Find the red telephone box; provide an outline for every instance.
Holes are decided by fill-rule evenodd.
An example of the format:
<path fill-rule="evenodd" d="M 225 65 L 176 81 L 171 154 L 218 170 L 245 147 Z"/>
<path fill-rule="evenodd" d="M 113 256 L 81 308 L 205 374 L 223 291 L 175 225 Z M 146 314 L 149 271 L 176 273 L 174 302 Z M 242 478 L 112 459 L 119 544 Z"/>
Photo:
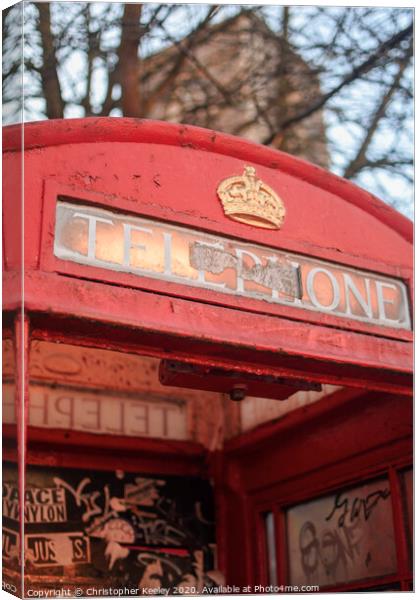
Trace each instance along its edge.
<path fill-rule="evenodd" d="M 96 118 L 36 123 L 4 129 L 4 244 L 3 325 L 4 389 L 3 564 L 6 589 L 18 594 L 23 573 L 25 594 L 37 595 L 40 589 L 67 590 L 69 596 L 85 596 L 118 589 L 122 595 L 157 593 L 258 593 L 277 591 L 412 589 L 412 222 L 353 184 L 306 162 L 277 151 L 213 131 L 152 121 Z M 245 428 L 243 401 L 285 403 L 301 390 L 324 397 L 285 414 Z"/>

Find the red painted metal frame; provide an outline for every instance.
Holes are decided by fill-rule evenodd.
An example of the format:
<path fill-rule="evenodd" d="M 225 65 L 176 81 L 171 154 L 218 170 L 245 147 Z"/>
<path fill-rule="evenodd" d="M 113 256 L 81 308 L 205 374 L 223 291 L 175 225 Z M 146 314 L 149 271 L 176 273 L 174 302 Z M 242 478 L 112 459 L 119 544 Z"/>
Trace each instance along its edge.
<path fill-rule="evenodd" d="M 258 354 L 254 348 L 250 350 L 236 346 L 233 339 L 228 344 L 217 338 L 218 313 L 214 312 L 214 340 L 198 339 L 199 330 L 192 318 L 197 315 L 193 312 L 195 304 L 185 304 L 185 312 L 175 320 L 181 325 L 178 334 L 185 333 L 185 337 L 180 335 L 167 335 L 155 332 L 151 333 L 141 327 L 136 329 L 123 322 L 118 329 L 109 324 L 100 323 L 94 331 L 89 321 L 69 318 L 60 314 L 52 314 L 48 317 L 34 313 L 32 318 L 34 338 L 43 340 L 75 344 L 162 358 L 171 357 L 176 360 L 190 361 L 199 365 L 205 365 L 265 375 L 289 376 L 293 378 L 302 378 L 303 374 L 310 372 L 310 380 L 351 385 L 365 389 L 369 388 L 411 395 L 411 387 L 406 386 L 411 380 L 410 368 L 402 369 L 401 373 L 392 371 L 394 378 L 392 382 L 387 381 L 387 370 L 381 370 L 378 379 L 373 378 L 371 370 L 356 365 L 348 365 L 335 375 L 331 374 L 328 369 L 329 363 L 325 360 L 313 360 L 295 352 L 295 356 L 288 355 L 278 348 L 276 355 L 261 348 Z M 143 310 L 155 308 L 157 312 L 161 306 L 156 297 L 141 296 Z M 240 322 L 236 319 L 236 325 L 245 328 L 239 332 L 245 336 L 249 323 L 244 319 Z M 284 335 L 291 332 L 291 328 L 278 329 Z M 337 355 L 333 361 L 336 366 L 341 365 Z M 184 323 L 189 316 L 190 328 Z M 235 323 L 233 314 L 231 324 L 233 328 Z M 394 344 L 394 351 L 401 349 Z M 189 328 L 191 336 L 186 336 Z M 70 336 L 66 331 L 74 331 Z M 98 335 L 99 329 L 104 335 Z"/>
<path fill-rule="evenodd" d="M 261 465 L 269 469 L 266 452 L 277 446 L 284 436 L 309 421 L 321 421 L 334 409 L 345 420 L 348 412 L 360 395 L 360 391 L 354 389 L 339 391 L 331 397 L 328 403 L 321 402 L 304 409 L 295 411 L 279 422 L 268 424 L 230 441 L 226 447 L 226 457 L 219 453 L 213 456 L 207 455 L 199 445 L 181 442 L 160 442 L 153 440 L 112 439 L 107 436 L 57 430 L 48 431 L 48 443 L 42 428 L 29 428 L 28 464 L 58 465 L 76 467 L 89 456 L 89 466 L 94 469 L 120 468 L 122 461 L 126 470 L 141 468 L 144 472 L 209 476 L 215 481 L 215 491 L 218 510 L 217 532 L 220 568 L 228 572 L 232 554 L 231 539 L 237 540 L 239 535 L 243 555 L 238 557 L 246 566 L 249 579 L 239 583 L 257 585 L 265 580 L 259 578 L 266 568 L 261 523 L 256 522 L 261 511 L 272 510 L 280 516 L 276 524 L 278 534 L 279 572 L 285 577 L 286 564 L 280 560 L 285 555 L 282 507 L 337 488 L 386 471 L 391 460 L 396 469 L 410 464 L 412 447 L 411 440 L 406 433 L 393 444 L 387 443 L 375 451 L 352 458 L 352 463 L 343 474 L 335 474 L 329 469 L 322 468 L 322 457 L 319 470 L 305 475 L 303 494 L 303 482 L 291 486 L 280 482 L 272 489 L 261 488 L 261 476 L 253 479 L 252 489 L 248 491 L 244 488 L 244 478 L 230 462 L 233 456 L 239 467 L 249 453 L 259 452 Z M 399 530 L 400 547 L 404 536 L 397 518 L 395 528 Z M 395 581 L 394 577 L 374 581 L 375 585 Z M 412 575 L 410 570 L 403 570 L 404 581 L 409 582 Z M 237 523 L 230 519 L 232 509 L 238 519 Z M 386 415 L 396 424 L 395 418 L 389 410 Z M 260 549 L 256 556 L 252 546 L 259 544 Z M 5 428 L 8 435 L 13 435 L 13 428 Z M 347 589 L 356 589 L 356 585 L 350 584 Z M 114 451 L 117 447 L 120 451 L 117 458 Z M 410 399 L 405 399 L 405 406 L 410 405 Z M 279 488 L 284 499 L 279 501 Z M 254 570 L 258 558 L 258 573 Z M 368 463 L 375 462 L 374 470 Z M 261 454 L 260 446 L 267 449 Z M 281 579 L 280 583 L 286 583 L 288 579 Z M 337 469 L 342 470 L 342 464 L 338 464 Z M 233 578 L 230 583 L 238 584 Z"/>
<path fill-rule="evenodd" d="M 413 576 L 408 554 L 408 542 L 404 529 L 401 489 L 394 465 L 387 468 L 371 469 L 367 475 L 360 477 L 360 473 L 355 474 L 352 478 L 345 478 L 334 486 L 329 486 L 316 492 L 310 491 L 310 496 L 305 495 L 304 500 L 308 500 L 343 487 L 362 484 L 364 480 L 369 480 L 373 477 L 387 476 L 389 481 L 393 508 L 394 530 L 397 560 L 397 570 L 395 574 L 331 586 L 322 586 L 321 591 L 325 592 L 356 591 L 361 589 L 395 583 L 401 585 L 402 591 L 408 591 L 413 588 L 410 586 Z M 273 512 L 276 516 L 275 524 L 276 528 L 277 558 L 278 585 L 290 585 L 288 573 L 288 553 L 285 514 L 286 509 L 291 505 L 300 503 L 303 499 L 296 495 L 294 500 L 285 503 L 281 501 L 273 502 L 273 500 L 261 503 L 254 500 L 251 512 L 253 518 L 256 522 L 256 529 L 255 542 L 258 548 L 256 553 L 257 563 L 255 582 L 268 585 L 267 573 L 268 567 L 268 560 L 264 545 L 265 537 L 263 529 L 258 526 L 262 515 L 269 511 Z M 411 465 L 410 460 L 401 462 L 401 468 Z"/>
<path fill-rule="evenodd" d="M 211 357 L 225 363 L 228 368 L 244 369 L 237 357 L 246 353 L 251 357 L 249 370 L 255 370 L 256 366 L 274 374 L 301 378 L 303 371 L 310 370 L 314 381 L 321 381 L 359 386 L 378 386 L 382 389 L 392 389 L 398 393 L 411 393 L 412 386 L 411 375 L 412 347 L 406 342 L 336 330 L 325 330 L 314 326 L 309 330 L 306 324 L 258 314 L 253 315 L 251 327 L 249 313 L 222 307 L 203 305 L 193 301 L 160 296 L 139 290 L 133 295 L 132 290 L 112 286 L 107 290 L 106 301 L 98 303 L 104 292 L 104 284 L 68 278 L 57 281 L 55 274 L 26 273 L 25 286 L 26 309 L 34 312 L 38 310 L 48 313 L 51 320 L 73 314 L 75 301 L 83 302 L 85 323 L 93 322 L 100 323 L 104 331 L 118 323 L 120 328 L 136 327 L 143 331 L 142 339 L 156 337 L 152 346 L 156 348 L 158 336 L 171 339 L 171 347 L 175 351 L 184 346 L 184 355 L 192 354 L 192 348 L 201 346 L 201 352 L 197 353 L 203 364 L 209 363 Z"/>
<path fill-rule="evenodd" d="M 73 466 L 80 466 L 80 454 L 87 453 L 93 468 L 108 470 L 114 468 L 120 468 L 121 462 L 121 457 L 138 461 L 141 454 L 141 460 L 153 465 L 151 472 L 161 472 L 162 470 L 177 474 L 202 470 L 208 459 L 204 449 L 199 443 L 168 440 L 95 434 L 61 429 L 51 429 L 29 426 L 27 430 L 28 456 L 34 458 L 36 455 L 43 465 L 46 461 L 51 465 L 55 455 L 70 455 L 74 451 Z M 13 439 L 16 435 L 16 425 L 3 425 L 3 435 L 5 439 Z M 64 462 L 59 462 L 64 466 L 72 466 Z M 6 452 L 6 459 L 10 458 Z"/>
<path fill-rule="evenodd" d="M 19 524 L 19 553 L 22 578 L 23 583 L 23 572 L 25 562 L 24 555 L 24 545 L 21 543 L 24 538 L 24 505 L 25 483 L 25 467 L 27 459 L 27 421 L 26 421 L 29 398 L 29 379 L 28 375 L 29 353 L 29 321 L 27 315 L 22 311 L 16 315 L 14 331 L 14 344 L 16 371 L 15 388 L 15 407 L 17 427 L 15 439 L 17 443 L 18 471 Z"/>
<path fill-rule="evenodd" d="M 393 506 L 393 512 L 395 539 L 397 552 L 398 570 L 402 584 L 403 592 L 411 588 L 405 587 L 405 582 L 409 580 L 413 576 L 412 569 L 410 562 L 407 539 L 407 534 L 404 522 L 404 512 L 401 486 L 395 466 L 391 466 L 388 470 L 388 475 L 390 483 L 391 495 Z"/>
<path fill-rule="evenodd" d="M 214 479 L 220 519 L 217 533 L 221 567 L 235 583 L 248 574 L 244 585 L 257 582 L 253 549 L 257 514 L 268 507 L 278 515 L 278 557 L 284 556 L 284 506 L 387 470 L 395 488 L 395 469 L 411 463 L 412 443 L 409 433 L 400 430 L 400 417 L 388 393 L 411 394 L 412 332 L 381 328 L 327 315 L 310 315 L 289 307 L 266 307 L 247 299 L 219 298 L 204 290 L 194 291 L 126 275 L 111 275 L 103 270 L 58 261 L 52 256 L 51 239 L 54 222 L 54 203 L 60 194 L 92 203 L 227 236 L 401 278 L 408 284 L 412 302 L 412 223 L 363 190 L 309 163 L 237 138 L 197 128 L 130 119 L 87 119 L 37 123 L 25 126 L 25 186 L 27 234 L 24 264 L 25 308 L 31 318 L 31 339 L 43 339 L 188 360 L 238 370 L 300 378 L 389 392 L 375 399 L 390 412 L 377 411 L 396 425 L 395 439 L 386 441 L 377 429 L 377 446 L 358 455 L 355 449 L 362 433 L 369 440 L 369 432 L 363 424 L 341 440 L 352 447 L 351 459 L 325 466 L 321 459 L 305 475 L 305 493 L 300 480 L 290 474 L 286 482 L 269 480 L 276 471 L 269 458 L 301 425 L 308 434 L 310 418 L 315 422 L 337 411 L 344 426 L 355 407 L 363 411 L 359 390 L 346 390 L 324 402 L 287 416 L 281 422 L 262 427 L 227 444 L 224 454 L 207 455 L 193 445 L 178 443 L 157 447 L 153 441 L 110 440 L 100 436 L 53 431 L 47 444 L 44 431 L 30 428 L 27 461 L 36 464 L 59 464 L 78 467 L 88 452 L 93 468 L 109 468 L 117 443 L 127 468 L 138 466 L 142 452 L 146 472 L 207 473 Z M 218 181 L 243 169 L 244 162 L 256 165 L 258 174 L 285 199 L 291 218 L 280 235 L 235 223 L 224 218 L 213 188 L 209 191 L 205 165 Z M 128 182 L 140 167 L 128 159 L 147 146 L 150 157 L 178 155 L 189 167 L 182 176 L 169 164 L 167 180 L 179 184 L 170 200 L 163 203 L 158 184 L 144 183 L 151 197 L 133 196 L 134 184 Z M 16 271 L 17 241 L 13 239 L 11 196 L 5 203 L 5 309 L 11 312 L 20 308 L 19 284 L 21 273 Z M 341 225 L 343 215 L 352 214 L 342 246 L 322 237 L 323 219 L 323 199 Z M 4 155 L 11 173 L 20 162 L 21 127 L 4 129 Z M 375 247 L 364 248 L 358 226 L 364 220 L 374 228 Z M 288 466 L 295 470 L 315 457 L 290 444 L 295 453 Z M 319 211 L 298 218 L 304 191 Z M 27 321 L 16 328 L 16 341 L 25 339 L 22 348 L 27 348 L 29 329 Z M 405 582 L 411 578 L 405 554 L 400 555 L 400 573 Z M 181 191 L 195 172 L 194 186 L 187 200 Z M 246 460 L 253 452 L 262 459 L 253 472 Z M 397 546 L 402 550 L 401 517 L 396 517 Z M 282 579 L 286 576 L 286 564 L 278 563 Z M 28 375 L 18 371 L 18 388 Z M 78 171 L 74 166 L 81 156 L 85 162 Z M 241 569 L 232 572 L 232 561 L 241 563 Z M 395 514 L 401 514 L 401 503 L 397 496 Z M 260 549 L 260 568 L 264 569 L 264 551 Z M 200 189 L 208 189 L 199 207 Z M 406 416 L 408 399 L 400 399 Z M 365 395 L 366 403 L 372 403 L 372 396 Z M 270 472 L 265 475 L 261 462 Z"/>
<path fill-rule="evenodd" d="M 225 449 L 226 470 L 236 472 L 236 486 L 247 505 L 245 519 L 255 524 L 250 543 L 257 549 L 253 551 L 254 563 L 248 574 L 254 586 L 266 578 L 267 564 L 264 547 L 264 537 L 260 522 L 262 513 L 270 511 L 277 515 L 277 554 L 279 585 L 288 585 L 287 543 L 284 511 L 289 507 L 381 475 L 386 475 L 389 480 L 392 497 L 396 550 L 398 557 L 398 569 L 395 575 L 326 588 L 325 591 L 347 591 L 396 583 L 401 584 L 402 589 L 411 589 L 412 573 L 403 516 L 401 488 L 396 472 L 412 464 L 412 401 L 408 399 L 363 394 L 356 390 L 340 390 L 329 398 L 298 410 L 275 422 L 267 424 L 228 442 Z M 243 573 L 231 561 L 227 568 L 233 583 L 242 583 Z M 238 563 L 246 559 L 242 556 L 238 556 Z M 303 447 L 299 453 L 300 439 Z M 232 526 L 241 527 L 239 522 Z M 253 552 L 249 548 L 243 552 Z"/>
<path fill-rule="evenodd" d="M 347 181 L 308 162 L 279 151 L 252 143 L 240 138 L 201 128 L 140 119 L 90 118 L 92 119 L 71 119 L 25 124 L 24 129 L 24 145 L 26 150 L 52 146 L 83 143 L 95 143 L 107 141 L 138 143 L 155 143 L 181 147 L 191 147 L 260 164 L 268 165 L 273 169 L 278 169 L 309 182 L 323 190 L 333 192 L 369 213 L 410 242 L 413 240 L 413 230 L 411 222 L 391 207 L 384 204 L 372 195 Z M 21 126 L 4 127 L 3 148 L 5 152 L 19 151 L 21 147 Z"/>

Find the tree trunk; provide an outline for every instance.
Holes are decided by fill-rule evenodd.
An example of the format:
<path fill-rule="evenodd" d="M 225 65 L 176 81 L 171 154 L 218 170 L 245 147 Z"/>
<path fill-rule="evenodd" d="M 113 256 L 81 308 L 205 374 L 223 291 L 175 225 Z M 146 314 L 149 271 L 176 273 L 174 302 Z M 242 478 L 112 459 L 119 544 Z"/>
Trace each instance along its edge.
<path fill-rule="evenodd" d="M 119 51 L 119 59 L 118 68 L 122 94 L 121 100 L 123 115 L 130 117 L 141 117 L 141 101 L 139 79 L 139 66 L 138 49 L 141 36 L 141 29 L 140 20 L 142 8 L 142 4 L 125 4 L 122 22 L 121 41 Z"/>
<path fill-rule="evenodd" d="M 60 118 L 64 118 L 64 104 L 57 69 L 57 62 L 54 45 L 54 40 L 51 31 L 50 3 L 37 3 L 40 19 L 40 30 L 42 46 L 43 60 L 43 64 L 41 71 L 42 82 L 46 104 L 46 114 L 49 119 Z"/>

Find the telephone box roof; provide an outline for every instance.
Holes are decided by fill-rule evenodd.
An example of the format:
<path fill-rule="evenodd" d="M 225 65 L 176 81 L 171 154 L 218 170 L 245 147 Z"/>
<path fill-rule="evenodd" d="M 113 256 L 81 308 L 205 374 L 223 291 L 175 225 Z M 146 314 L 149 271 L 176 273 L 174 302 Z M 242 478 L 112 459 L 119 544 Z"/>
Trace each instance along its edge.
<path fill-rule="evenodd" d="M 234 136 L 194 126 L 170 123 L 145 119 L 110 117 L 70 119 L 33 122 L 24 124 L 22 138 L 22 125 L 7 126 L 3 130 L 3 152 L 20 150 L 23 139 L 25 150 L 42 147 L 87 143 L 112 142 L 150 143 L 193 148 L 222 155 L 235 157 L 244 161 L 250 161 L 291 175 L 326 191 L 331 192 L 365 211 L 396 232 L 409 242 L 413 242 L 413 224 L 408 218 L 370 193 L 347 180 L 304 160 L 274 149 Z"/>

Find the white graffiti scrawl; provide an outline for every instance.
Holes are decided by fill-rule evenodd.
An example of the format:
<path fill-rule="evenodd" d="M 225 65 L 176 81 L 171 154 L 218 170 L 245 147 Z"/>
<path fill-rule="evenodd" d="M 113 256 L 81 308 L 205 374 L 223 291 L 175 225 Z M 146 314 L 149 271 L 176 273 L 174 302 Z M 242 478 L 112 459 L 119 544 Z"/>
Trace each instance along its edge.
<path fill-rule="evenodd" d="M 214 577 L 218 578 L 218 572 L 214 562 L 214 528 L 211 484 L 197 477 L 147 476 L 136 473 L 131 474 L 122 470 L 90 472 L 86 470 L 29 466 L 28 479 L 34 489 L 56 490 L 51 497 L 64 505 L 66 522 L 46 529 L 32 530 L 25 541 L 30 571 L 35 574 L 52 567 L 65 567 L 71 565 L 81 577 L 115 585 L 158 585 L 173 590 L 182 583 L 200 589 Z M 65 523 L 75 529 L 71 531 L 65 529 Z"/>

